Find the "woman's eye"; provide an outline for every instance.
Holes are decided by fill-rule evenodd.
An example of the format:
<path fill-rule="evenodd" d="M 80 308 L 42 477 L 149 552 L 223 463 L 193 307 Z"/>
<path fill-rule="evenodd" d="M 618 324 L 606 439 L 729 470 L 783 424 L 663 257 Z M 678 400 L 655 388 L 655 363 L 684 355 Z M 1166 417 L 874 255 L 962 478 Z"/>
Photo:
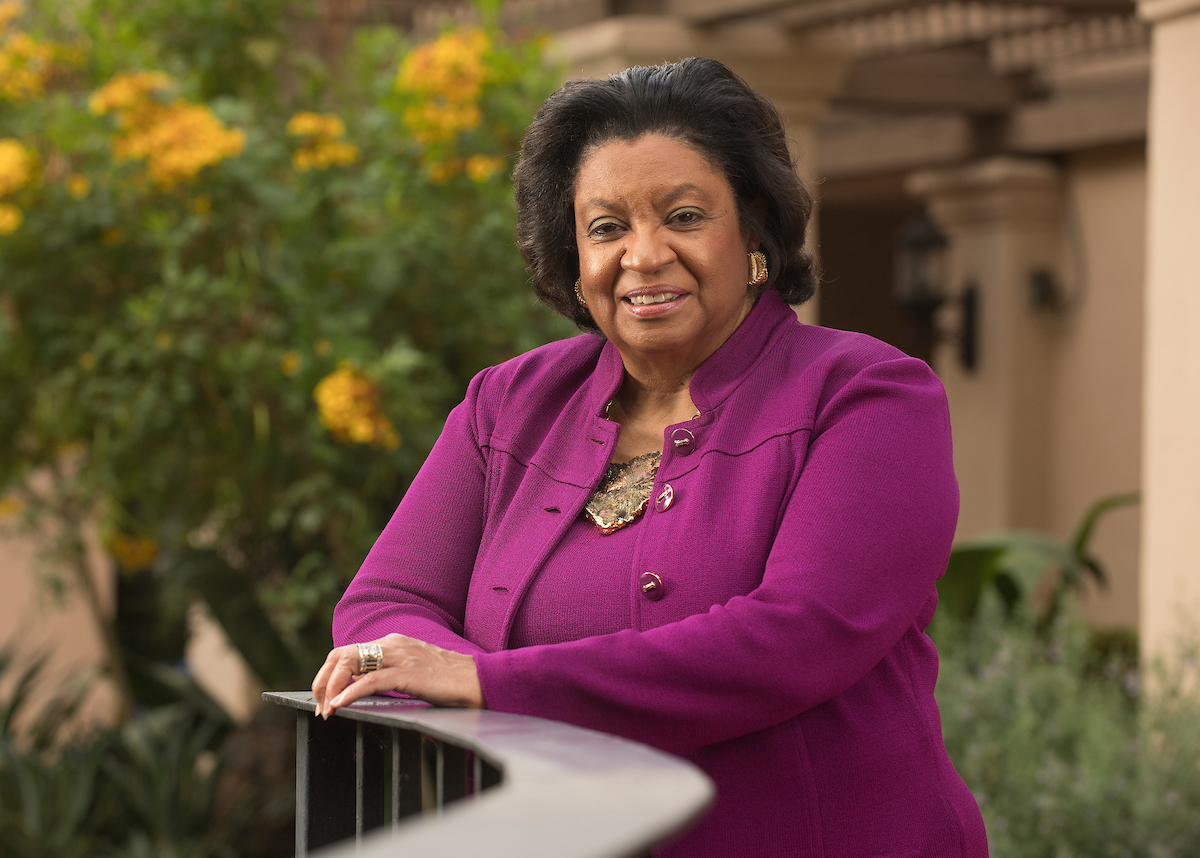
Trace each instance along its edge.
<path fill-rule="evenodd" d="M 601 238 L 611 236 L 617 233 L 621 227 L 620 223 L 614 220 L 605 219 L 594 222 L 589 228 L 588 234 L 593 237 Z"/>
<path fill-rule="evenodd" d="M 671 219 L 674 223 L 685 226 L 694 225 L 700 223 L 703 219 L 703 214 L 695 209 L 683 209 L 672 214 Z"/>

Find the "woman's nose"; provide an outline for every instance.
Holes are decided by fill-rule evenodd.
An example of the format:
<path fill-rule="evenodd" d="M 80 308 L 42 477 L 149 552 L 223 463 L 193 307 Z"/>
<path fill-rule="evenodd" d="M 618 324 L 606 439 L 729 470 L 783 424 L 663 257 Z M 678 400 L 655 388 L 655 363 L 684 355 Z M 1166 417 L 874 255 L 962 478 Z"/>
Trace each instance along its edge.
<path fill-rule="evenodd" d="M 635 229 L 628 234 L 628 242 L 621 259 L 622 268 L 644 274 L 651 274 L 657 271 L 675 259 L 675 254 L 659 229 L 651 228 Z"/>

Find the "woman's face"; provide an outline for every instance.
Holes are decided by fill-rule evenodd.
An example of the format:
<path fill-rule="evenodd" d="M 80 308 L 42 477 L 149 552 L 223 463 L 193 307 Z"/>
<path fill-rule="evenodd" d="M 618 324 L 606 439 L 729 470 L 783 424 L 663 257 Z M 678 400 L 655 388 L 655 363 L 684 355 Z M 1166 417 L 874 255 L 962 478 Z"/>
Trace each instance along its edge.
<path fill-rule="evenodd" d="M 581 165 L 576 182 L 574 206 L 582 288 L 588 308 L 601 331 L 618 348 L 626 364 L 658 363 L 664 371 L 691 372 L 716 350 L 736 329 L 754 305 L 754 293 L 748 285 L 748 251 L 758 247 L 739 224 L 734 196 L 728 181 L 698 151 L 674 139 L 648 134 L 633 141 L 612 141 L 591 152 Z"/>

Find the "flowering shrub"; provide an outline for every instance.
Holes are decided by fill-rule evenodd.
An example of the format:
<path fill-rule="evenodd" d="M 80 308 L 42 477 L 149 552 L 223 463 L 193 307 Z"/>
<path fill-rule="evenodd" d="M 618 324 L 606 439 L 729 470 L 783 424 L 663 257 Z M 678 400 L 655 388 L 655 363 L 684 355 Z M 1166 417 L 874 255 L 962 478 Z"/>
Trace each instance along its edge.
<path fill-rule="evenodd" d="M 454 140 L 462 132 L 475 129 L 483 121 L 479 100 L 488 71 L 485 59 L 491 47 L 489 37 L 479 29 L 461 33 L 448 32 L 432 43 L 418 47 L 405 58 L 397 75 L 396 90 L 415 97 L 404 112 L 404 123 L 415 139 L 423 143 L 444 143 Z"/>
<path fill-rule="evenodd" d="M 181 182 L 194 178 L 200 170 L 242 153 L 246 138 L 240 130 L 228 128 L 216 118 L 206 106 L 162 97 L 174 84 L 170 77 L 159 72 L 134 72 L 117 75 L 93 95 L 90 101 L 91 113 L 98 115 L 116 114 L 120 131 L 112 140 L 113 156 L 118 160 L 146 160 L 149 177 L 161 188 L 169 189 Z"/>
<path fill-rule="evenodd" d="M 75 16 L 0 0 L 0 491 L 21 513 L 5 522 L 55 520 L 64 534 L 58 568 L 83 570 L 81 526 L 94 519 L 126 587 L 153 616 L 182 618 L 189 602 L 202 597 L 259 676 L 272 687 L 305 684 L 327 647 L 332 606 L 403 493 L 474 372 L 569 330 L 536 307 L 517 251 L 509 172 L 522 130 L 555 81 L 541 66 L 539 44 L 513 44 L 487 28 L 450 31 L 428 45 L 409 46 L 391 29 L 363 30 L 335 76 L 292 46 L 284 0 L 97 0 Z M 174 693 L 158 679 L 182 657 L 179 622 L 143 622 L 129 598 L 110 631 L 110 668 L 129 699 L 160 700 Z"/>
<path fill-rule="evenodd" d="M 523 68 L 493 35 L 478 28 L 446 32 L 436 40 L 415 48 L 403 59 L 393 85 L 402 107 L 403 129 L 424 148 L 420 155 L 431 179 L 439 186 L 462 174 L 481 184 L 504 171 L 507 162 L 498 153 L 478 151 L 481 137 L 494 136 L 501 152 L 516 151 L 525 121 L 517 122 L 506 111 L 506 96 L 519 84 Z"/>

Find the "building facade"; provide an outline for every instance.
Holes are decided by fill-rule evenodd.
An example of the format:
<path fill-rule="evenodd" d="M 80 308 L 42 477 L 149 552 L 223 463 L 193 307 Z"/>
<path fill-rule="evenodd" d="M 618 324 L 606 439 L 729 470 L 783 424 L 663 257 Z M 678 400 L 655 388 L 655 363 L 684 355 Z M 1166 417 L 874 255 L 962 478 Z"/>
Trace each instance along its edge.
<path fill-rule="evenodd" d="M 1200 571 L 1186 549 L 1200 511 L 1200 355 L 1187 334 L 1200 320 L 1200 266 L 1190 248 L 1200 231 L 1200 7 L 1194 0 L 1013 2 L 935 3 L 894 0 L 521 0 L 506 6 L 506 21 L 515 30 L 546 23 L 556 29 L 560 55 L 572 76 L 595 76 L 625 67 L 699 54 L 722 59 L 777 103 L 819 204 L 813 243 L 826 273 L 816 302 L 798 311 L 806 321 L 866 331 L 930 360 L 945 382 L 951 403 L 962 497 L 960 537 L 1003 528 L 1031 528 L 1066 537 L 1089 506 L 1104 497 L 1138 490 L 1142 502 L 1110 512 L 1096 530 L 1093 546 L 1110 576 L 1110 586 L 1087 593 L 1084 611 L 1098 627 L 1140 628 L 1144 652 L 1152 653 L 1189 628 L 1200 599 Z M 894 291 L 897 236 L 922 206 L 946 238 L 944 301 L 923 335 L 897 304 Z M 971 291 L 973 365 L 962 361 L 964 295 Z"/>

